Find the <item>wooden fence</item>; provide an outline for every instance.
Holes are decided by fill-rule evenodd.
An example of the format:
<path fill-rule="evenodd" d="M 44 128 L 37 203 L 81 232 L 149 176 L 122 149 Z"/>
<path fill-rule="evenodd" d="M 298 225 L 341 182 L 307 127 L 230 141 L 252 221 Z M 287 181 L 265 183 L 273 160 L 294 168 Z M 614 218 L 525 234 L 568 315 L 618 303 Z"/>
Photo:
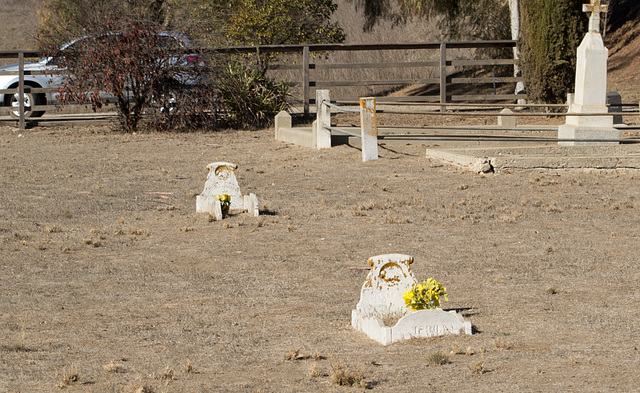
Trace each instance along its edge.
<path fill-rule="evenodd" d="M 295 84 L 301 88 L 301 101 L 304 108 L 304 113 L 308 115 L 310 104 L 315 104 L 315 93 L 311 90 L 355 86 L 393 86 L 418 84 L 437 85 L 439 94 L 435 95 L 404 97 L 379 97 L 378 102 L 395 102 L 401 101 L 445 103 L 527 99 L 525 94 L 515 94 L 515 83 L 522 81 L 522 77 L 508 76 L 471 77 L 455 76 L 450 70 L 465 67 L 476 67 L 486 69 L 498 66 L 513 68 L 517 61 L 512 58 L 492 59 L 455 59 L 451 57 L 453 51 L 463 49 L 510 49 L 516 47 L 516 41 L 503 40 L 501 41 L 480 41 L 380 44 L 330 44 L 251 46 L 219 48 L 211 49 L 211 52 L 231 54 L 255 54 L 259 57 L 265 54 L 297 54 L 301 60 L 298 65 L 285 62 L 267 65 L 267 70 L 295 70 L 301 74 Z M 424 50 L 436 52 L 437 60 L 402 62 L 383 62 L 315 63 L 310 62 L 314 53 L 354 52 L 411 51 Z M 436 70 L 437 78 L 417 78 L 362 80 L 319 80 L 312 72 L 322 70 L 417 68 L 418 67 L 430 67 Z M 447 93 L 447 87 L 456 84 L 503 84 L 512 83 L 514 94 L 491 94 L 487 95 L 469 94 L 452 95 Z M 332 96 L 332 100 L 353 100 L 357 103 L 357 97 L 339 97 Z"/>
<path fill-rule="evenodd" d="M 286 81 L 299 88 L 298 95 L 293 98 L 302 105 L 305 115 L 309 114 L 310 105 L 315 104 L 315 89 L 323 89 L 340 87 L 371 86 L 432 85 L 437 87 L 438 94 L 422 96 L 378 98 L 378 102 L 429 102 L 443 104 L 457 102 L 472 102 L 526 99 L 526 95 L 506 94 L 465 94 L 453 95 L 448 93 L 448 87 L 457 84 L 510 84 L 514 87 L 523 78 L 512 76 L 466 77 L 457 75 L 452 71 L 467 67 L 475 67 L 487 70 L 493 67 L 509 67 L 513 69 L 515 62 L 514 58 L 488 59 L 456 58 L 451 54 L 456 50 L 490 48 L 496 49 L 513 48 L 516 44 L 515 40 L 493 41 L 440 42 L 422 43 L 376 44 L 333 44 L 242 46 L 233 47 L 201 48 L 200 51 L 206 54 L 246 55 L 251 54 L 257 55 L 258 63 L 265 54 L 281 54 L 297 58 L 298 62 L 290 61 L 272 62 L 265 66 L 269 72 L 288 71 L 290 75 L 297 75 Z M 320 54 L 328 54 L 331 60 L 331 53 L 344 52 L 356 52 L 373 53 L 383 51 L 417 51 L 422 50 L 434 52 L 436 56 L 425 56 L 425 61 L 403 61 L 383 62 L 375 61 L 334 63 L 313 61 Z M 322 79 L 319 71 L 328 70 L 338 70 L 393 69 L 432 68 L 436 77 L 421 77 L 394 79 Z M 15 88 L 0 90 L 0 94 L 24 94 L 25 91 L 33 93 L 50 93 L 58 90 L 30 86 L 27 76 L 44 73 L 36 71 L 24 71 L 25 58 L 43 57 L 42 53 L 35 51 L 0 51 L 0 58 L 16 58 L 20 65 L 18 73 L 18 83 Z M 20 107 L 19 125 L 22 130 L 25 126 L 24 109 L 21 102 Z M 53 110 L 55 106 L 50 105 L 32 106 L 32 110 Z M 357 100 L 357 97 L 339 97 L 333 96 L 332 100 L 340 101 Z M 367 57 L 375 60 L 375 55 Z M 9 108 L 3 108 L 4 113 Z"/>

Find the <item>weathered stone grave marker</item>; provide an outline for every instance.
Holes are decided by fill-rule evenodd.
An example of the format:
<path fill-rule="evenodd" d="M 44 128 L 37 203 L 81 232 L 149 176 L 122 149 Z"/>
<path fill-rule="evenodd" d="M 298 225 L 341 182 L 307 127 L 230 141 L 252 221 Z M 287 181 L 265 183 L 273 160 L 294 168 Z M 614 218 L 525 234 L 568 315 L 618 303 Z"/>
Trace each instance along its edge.
<path fill-rule="evenodd" d="M 240 189 L 235 173 L 237 165 L 227 162 L 214 162 L 207 166 L 209 171 L 203 193 L 196 198 L 196 211 L 200 213 L 210 213 L 216 220 L 223 219 L 220 202 L 217 198 L 216 195 L 228 194 L 231 198 L 229 211 L 247 211 L 256 217 L 259 216 L 259 205 L 256 195 L 253 193 L 243 196 Z"/>
<path fill-rule="evenodd" d="M 403 340 L 420 337 L 429 337 L 447 334 L 471 334 L 471 323 L 466 321 L 454 311 L 447 312 L 441 309 L 432 309 L 412 311 L 406 306 L 403 297 L 404 292 L 418 282 L 409 267 L 413 261 L 413 257 L 401 254 L 387 254 L 369 258 L 368 262 L 371 269 L 361 289 L 361 297 L 356 307 L 352 312 L 352 326 L 357 330 L 361 331 L 374 340 L 384 345 Z M 385 326 L 385 321 L 400 318 L 393 326 Z"/>
<path fill-rule="evenodd" d="M 600 31 L 600 12 L 607 12 L 607 5 L 601 5 L 600 0 L 591 0 L 590 4 L 583 5 L 583 12 L 591 12 L 589 23 L 589 30 L 579 47 L 577 53 L 577 61 L 575 85 L 575 93 L 571 102 L 565 124 L 560 126 L 558 130 L 558 139 L 562 140 L 558 144 L 571 145 L 617 144 L 621 132 L 613 127 L 613 120 L 611 116 L 588 116 L 589 113 L 606 113 L 607 62 L 608 50 L 604 45 Z M 584 116 L 570 116 L 571 113 L 583 115 Z"/>

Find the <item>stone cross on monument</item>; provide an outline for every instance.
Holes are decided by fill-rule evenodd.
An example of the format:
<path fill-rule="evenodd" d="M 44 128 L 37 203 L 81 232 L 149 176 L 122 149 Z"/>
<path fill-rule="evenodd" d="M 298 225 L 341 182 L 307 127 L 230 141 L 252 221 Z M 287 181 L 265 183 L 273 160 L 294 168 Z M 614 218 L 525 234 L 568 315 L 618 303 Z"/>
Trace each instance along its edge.
<path fill-rule="evenodd" d="M 604 45 L 600 31 L 600 13 L 607 11 L 608 7 L 601 4 L 600 0 L 591 0 L 590 4 L 583 4 L 583 12 L 591 12 L 589 30 L 577 50 L 577 57 L 575 87 L 575 94 L 569 94 L 568 100 L 569 108 L 565 124 L 558 127 L 558 134 L 559 144 L 572 145 L 617 144 L 620 137 L 620 131 L 613 127 L 613 118 L 609 116 L 589 116 L 589 114 L 596 114 L 607 113 L 606 101 L 607 77 L 607 66 L 608 50 Z M 578 116 L 570 116 L 574 113 Z"/>
<path fill-rule="evenodd" d="M 589 27 L 588 32 L 595 32 L 600 33 L 600 13 L 602 12 L 606 13 L 608 10 L 608 5 L 602 5 L 600 0 L 591 0 L 590 4 L 583 4 L 583 12 L 591 12 L 589 23 Z"/>

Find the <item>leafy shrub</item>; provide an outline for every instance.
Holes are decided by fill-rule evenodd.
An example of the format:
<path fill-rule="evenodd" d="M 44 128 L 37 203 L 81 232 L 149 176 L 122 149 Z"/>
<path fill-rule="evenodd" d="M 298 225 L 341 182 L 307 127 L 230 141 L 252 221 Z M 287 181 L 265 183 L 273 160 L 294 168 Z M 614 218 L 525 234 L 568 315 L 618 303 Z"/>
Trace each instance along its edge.
<path fill-rule="evenodd" d="M 279 112 L 288 108 L 287 98 L 290 94 L 289 86 L 283 82 L 278 83 L 268 77 L 262 72 L 256 69 L 236 63 L 229 63 L 226 68 L 226 72 L 218 79 L 220 93 L 224 101 L 225 109 L 228 113 L 227 122 L 230 127 L 242 127 L 254 129 L 264 127 L 270 124 L 274 116 Z"/>

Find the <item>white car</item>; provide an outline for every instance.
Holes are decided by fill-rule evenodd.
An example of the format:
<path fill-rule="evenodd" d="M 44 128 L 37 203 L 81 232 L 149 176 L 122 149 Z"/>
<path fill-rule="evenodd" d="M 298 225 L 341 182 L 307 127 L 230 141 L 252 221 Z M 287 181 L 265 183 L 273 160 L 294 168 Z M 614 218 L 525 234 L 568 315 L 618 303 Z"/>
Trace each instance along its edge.
<path fill-rule="evenodd" d="M 24 80 L 25 88 L 59 88 L 63 83 L 66 77 L 64 73 L 58 72 L 64 69 L 58 66 L 58 57 L 45 57 L 36 62 L 29 62 L 24 64 L 25 75 Z M 25 91 L 24 97 L 25 117 L 38 117 L 43 115 L 45 111 L 32 111 L 30 107 L 43 105 L 54 104 L 58 102 L 58 92 L 36 93 Z M 193 47 L 188 37 L 180 33 L 168 32 L 159 32 L 159 45 L 164 46 L 177 45 L 182 48 L 189 48 Z M 19 65 L 15 64 L 1 67 L 0 71 L 14 72 L 16 74 L 0 75 L 0 90 L 17 88 L 19 79 L 18 73 Z M 191 66 L 201 66 L 205 63 L 203 57 L 197 54 L 188 54 L 176 58 L 169 63 Z M 19 93 L 10 94 L 0 94 L 0 105 L 16 108 L 10 113 L 14 116 L 19 116 Z M 67 43 L 59 47 L 61 51 L 68 50 L 76 44 L 89 37 L 85 36 Z M 188 85 L 196 83 L 191 76 L 180 81 Z"/>

